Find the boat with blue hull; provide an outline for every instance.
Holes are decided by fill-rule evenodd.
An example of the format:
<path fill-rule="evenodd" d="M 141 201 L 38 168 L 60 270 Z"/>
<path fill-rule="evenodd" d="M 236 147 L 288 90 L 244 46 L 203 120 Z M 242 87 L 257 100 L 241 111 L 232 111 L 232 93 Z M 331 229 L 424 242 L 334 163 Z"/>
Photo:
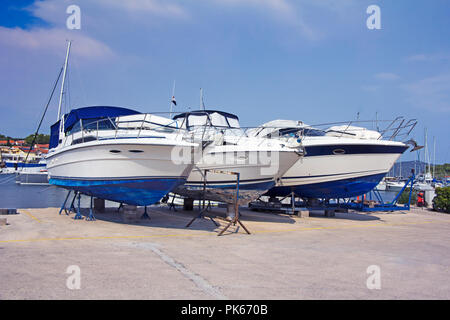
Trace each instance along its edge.
<path fill-rule="evenodd" d="M 152 177 L 143 179 L 126 179 L 100 180 L 98 179 L 90 181 L 83 179 L 51 178 L 49 183 L 65 188 L 75 190 L 83 194 L 122 203 L 144 206 L 156 203 L 169 192 L 186 181 L 186 177 L 182 178 L 174 177 Z"/>
<path fill-rule="evenodd" d="M 293 193 L 299 197 L 328 199 L 335 198 L 347 198 L 364 194 L 374 189 L 388 172 L 399 157 L 408 149 L 409 145 L 390 139 L 383 139 L 382 134 L 376 131 L 350 125 L 336 126 L 323 130 L 305 125 L 301 121 L 281 120 L 275 120 L 261 126 L 260 128 L 247 130 L 249 135 L 270 137 L 271 136 L 290 138 L 295 137 L 301 142 L 305 150 L 305 155 L 285 173 L 279 183 L 266 194 L 270 196 L 287 196 Z"/>
<path fill-rule="evenodd" d="M 198 145 L 187 141 L 183 129 L 177 128 L 173 120 L 151 114 L 143 114 L 134 110 L 119 107 L 101 106 L 91 106 L 72 110 L 52 126 L 50 149 L 46 159 L 50 184 L 78 192 L 86 195 L 128 204 L 144 206 L 154 204 L 175 188 L 185 182 L 193 167 L 193 163 L 177 163 L 173 161 L 173 155 L 180 150 L 186 149 L 190 152 L 196 149 Z"/>
<path fill-rule="evenodd" d="M 267 192 L 267 196 L 288 196 L 293 192 L 300 197 L 309 198 L 347 198 L 361 195 L 366 193 L 375 188 L 385 175 L 386 174 L 374 174 L 376 175 L 362 176 L 353 178 L 331 181 L 292 186 L 278 186 L 273 188 Z"/>

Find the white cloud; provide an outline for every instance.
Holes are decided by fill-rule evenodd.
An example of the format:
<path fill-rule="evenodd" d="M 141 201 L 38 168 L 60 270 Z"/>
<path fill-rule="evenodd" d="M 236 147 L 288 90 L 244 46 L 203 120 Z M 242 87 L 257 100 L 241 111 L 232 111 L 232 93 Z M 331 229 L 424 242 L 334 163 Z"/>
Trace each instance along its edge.
<path fill-rule="evenodd" d="M 187 15 L 187 12 L 180 6 L 176 4 L 172 3 L 168 3 L 168 1 L 144 0 L 97 0 L 105 6 L 109 6 L 127 10 L 127 11 L 132 12 L 146 13 L 157 14 L 167 16 L 178 16 L 178 17 Z"/>
<path fill-rule="evenodd" d="M 412 55 L 406 58 L 406 61 L 409 62 L 428 62 L 444 60 L 449 60 L 450 58 L 450 54 L 444 54 L 441 53 L 437 54 L 418 54 Z"/>
<path fill-rule="evenodd" d="M 78 56 L 84 58 L 97 59 L 102 58 L 102 59 L 113 56 L 113 53 L 109 47 L 101 42 L 80 33 L 62 29 L 52 29 L 38 28 L 27 30 L 19 28 L 11 28 L 0 27 L 0 46 L 4 52 L 6 48 L 11 47 L 21 48 L 26 50 L 50 52 L 59 55 L 64 55 L 67 38 L 74 41 L 73 51 Z"/>
<path fill-rule="evenodd" d="M 400 78 L 397 74 L 393 73 L 385 72 L 381 72 L 383 73 L 378 73 L 374 75 L 375 78 L 379 80 L 386 80 L 390 81 L 399 79 Z"/>
<path fill-rule="evenodd" d="M 187 11 L 182 7 L 174 3 L 169 3 L 168 1 L 156 0 L 98 0 L 94 1 L 90 0 L 46 0 L 34 2 L 28 9 L 33 15 L 56 25 L 60 25 L 64 24 L 68 16 L 65 9 L 72 4 L 78 5 L 81 9 L 82 21 L 86 20 L 94 22 L 90 25 L 93 25 L 106 18 L 111 24 L 111 17 L 117 14 L 123 17 L 124 14 L 140 22 L 144 22 L 148 21 L 148 15 L 157 16 L 180 18 L 188 16 Z"/>
<path fill-rule="evenodd" d="M 408 101 L 414 106 L 428 110 L 443 112 L 450 112 L 450 73 L 426 78 L 421 80 L 404 85 L 403 87 L 409 95 Z"/>
<path fill-rule="evenodd" d="M 307 23 L 302 15 L 299 11 L 302 11 L 286 0 L 214 0 L 215 3 L 222 5 L 245 6 L 250 6 L 263 9 L 270 15 L 276 19 L 296 28 L 304 37 L 310 40 L 318 40 L 322 36 L 320 32 Z"/>

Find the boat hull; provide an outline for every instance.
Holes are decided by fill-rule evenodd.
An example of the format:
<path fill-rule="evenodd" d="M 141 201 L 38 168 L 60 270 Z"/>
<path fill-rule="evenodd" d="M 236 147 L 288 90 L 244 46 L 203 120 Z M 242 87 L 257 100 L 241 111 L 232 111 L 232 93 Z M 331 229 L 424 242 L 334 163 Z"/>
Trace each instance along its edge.
<path fill-rule="evenodd" d="M 157 177 L 142 179 L 129 179 L 119 180 L 115 179 L 107 180 L 87 180 L 65 179 L 59 179 L 51 178 L 48 183 L 68 189 L 77 191 L 83 194 L 117 202 L 141 206 L 151 205 L 157 202 L 169 192 L 181 184 L 185 183 L 186 179 L 180 178 L 158 178 Z"/>
<path fill-rule="evenodd" d="M 185 183 L 187 177 L 192 169 L 192 164 L 182 164 L 172 161 L 172 150 L 180 146 L 168 145 L 157 145 L 143 142 L 139 143 L 133 143 L 125 141 L 101 142 L 96 142 L 80 144 L 79 146 L 71 147 L 52 155 L 47 158 L 47 166 L 49 174 L 49 183 L 61 187 L 95 197 L 127 204 L 144 206 L 154 204 L 179 185 Z"/>
<path fill-rule="evenodd" d="M 267 194 L 270 196 L 286 196 L 293 192 L 299 197 L 310 198 L 347 198 L 361 195 L 366 193 L 375 188 L 386 174 L 384 173 L 371 175 L 352 178 L 308 184 L 287 187 L 285 186 L 272 188 Z"/>
<path fill-rule="evenodd" d="M 290 168 L 300 158 L 298 153 L 291 151 L 278 152 L 275 163 L 271 163 L 276 169 L 269 169 L 270 166 L 259 163 L 255 164 L 243 163 L 238 159 L 234 162 L 230 164 L 208 164 L 208 156 L 202 159 L 202 162 L 196 165 L 189 176 L 185 185 L 178 187 L 174 192 L 180 195 L 191 198 L 200 200 L 204 198 L 207 200 L 216 201 L 227 203 L 234 203 L 237 189 L 237 176 L 233 174 L 229 174 L 217 173 L 217 171 L 234 172 L 239 173 L 239 205 L 245 205 L 255 200 L 275 186 L 276 180 Z M 204 188 L 204 180 L 202 174 L 206 170 L 215 170 L 216 172 L 207 173 L 206 184 Z M 255 155 L 254 159 L 263 159 L 259 155 Z"/>
<path fill-rule="evenodd" d="M 308 198 L 349 198 L 367 193 L 377 186 L 403 152 L 408 148 L 402 144 L 381 145 L 348 145 L 340 144 L 324 146 L 305 142 L 306 155 L 290 168 L 282 178 L 280 183 L 266 194 L 272 196 L 286 196 L 293 192 L 299 197 Z"/>

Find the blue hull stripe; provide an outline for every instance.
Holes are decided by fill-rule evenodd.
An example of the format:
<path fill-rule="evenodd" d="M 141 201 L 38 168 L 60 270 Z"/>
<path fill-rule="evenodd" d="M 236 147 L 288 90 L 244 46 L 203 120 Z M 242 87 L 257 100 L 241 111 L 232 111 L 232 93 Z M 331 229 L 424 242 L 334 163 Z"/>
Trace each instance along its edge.
<path fill-rule="evenodd" d="M 398 146 L 376 145 L 369 145 L 365 144 L 363 145 L 331 145 L 309 146 L 305 146 L 306 154 L 305 156 L 313 156 L 334 155 L 333 151 L 336 150 L 345 151 L 341 154 L 397 154 L 401 154 L 408 149 L 408 146 Z"/>
<path fill-rule="evenodd" d="M 292 179 L 309 178 L 325 177 L 334 176 L 345 175 L 350 174 L 354 174 L 369 173 L 375 171 L 380 171 L 378 170 L 368 170 L 366 171 L 350 172 L 334 174 L 321 175 L 307 176 L 298 176 L 284 177 L 281 179 Z"/>
<path fill-rule="evenodd" d="M 334 198 L 348 198 L 364 194 L 374 189 L 386 174 L 382 172 L 382 174 L 369 175 L 361 177 L 337 180 L 333 181 L 292 186 L 282 186 L 271 188 L 266 195 L 273 196 L 287 196 L 293 191 L 297 196 L 305 198 L 323 198 L 327 199 Z"/>
<path fill-rule="evenodd" d="M 265 178 L 263 179 L 252 179 L 240 180 L 240 184 L 244 184 L 250 182 L 268 182 L 273 181 L 273 178 Z M 207 185 L 214 184 L 220 185 L 221 184 L 230 184 L 230 180 L 219 180 L 209 183 L 207 181 Z M 203 181 L 187 181 L 187 184 L 192 185 L 199 185 L 203 186 Z"/>
<path fill-rule="evenodd" d="M 275 181 L 271 180 L 271 181 L 255 183 L 239 184 L 239 190 L 249 190 L 262 191 L 267 190 L 271 188 L 275 185 Z M 236 189 L 236 184 L 230 184 L 230 183 L 222 185 L 218 184 L 213 184 L 207 183 L 206 186 L 207 189 Z M 203 184 L 195 184 L 195 185 L 188 183 L 186 183 L 186 187 L 191 188 L 193 188 L 197 190 L 203 188 Z"/>
<path fill-rule="evenodd" d="M 186 179 L 186 177 L 172 176 L 143 176 L 121 177 L 116 177 L 112 178 L 108 177 L 76 177 L 56 176 L 51 176 L 52 179 L 65 180 L 86 181 L 122 181 L 126 180 L 129 181 L 142 180 L 163 179 Z"/>
<path fill-rule="evenodd" d="M 49 181 L 50 184 L 77 191 L 87 195 L 97 197 L 103 199 L 134 205 L 144 206 L 153 204 L 157 202 L 164 196 L 178 186 L 186 182 L 184 178 L 155 178 L 143 179 L 121 180 L 85 180 L 63 179 L 51 178 Z"/>

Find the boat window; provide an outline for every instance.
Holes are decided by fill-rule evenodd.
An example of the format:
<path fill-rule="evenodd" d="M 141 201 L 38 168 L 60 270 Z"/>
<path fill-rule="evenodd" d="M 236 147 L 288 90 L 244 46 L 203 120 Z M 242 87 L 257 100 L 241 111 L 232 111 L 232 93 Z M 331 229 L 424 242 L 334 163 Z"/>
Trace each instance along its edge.
<path fill-rule="evenodd" d="M 227 119 L 230 126 L 230 127 L 235 128 L 240 128 L 240 125 L 238 119 L 229 117 Z"/>
<path fill-rule="evenodd" d="M 228 127 L 228 123 L 226 117 L 216 112 L 210 114 L 210 117 L 212 125 L 218 127 Z"/>
<path fill-rule="evenodd" d="M 109 118 L 105 118 L 107 119 L 82 119 L 80 123 L 80 121 L 76 122 L 73 126 L 66 134 L 68 135 L 81 131 L 81 124 L 84 130 L 97 130 L 115 130 L 114 124 L 113 124 Z"/>
<path fill-rule="evenodd" d="M 208 119 L 206 115 L 189 115 L 188 121 L 188 125 L 191 126 L 203 126 L 207 124 L 208 124 Z"/>
<path fill-rule="evenodd" d="M 83 129 L 88 130 L 97 130 L 115 130 L 115 128 L 109 118 L 105 119 L 83 119 L 82 121 L 83 125 Z"/>
<path fill-rule="evenodd" d="M 66 134 L 69 135 L 79 131 L 81 131 L 81 125 L 80 121 L 79 121 L 75 123 L 72 128 L 68 131 L 67 132 Z"/>
<path fill-rule="evenodd" d="M 324 131 L 317 129 L 309 128 L 305 128 L 304 131 L 304 136 L 325 136 L 326 133 Z"/>

